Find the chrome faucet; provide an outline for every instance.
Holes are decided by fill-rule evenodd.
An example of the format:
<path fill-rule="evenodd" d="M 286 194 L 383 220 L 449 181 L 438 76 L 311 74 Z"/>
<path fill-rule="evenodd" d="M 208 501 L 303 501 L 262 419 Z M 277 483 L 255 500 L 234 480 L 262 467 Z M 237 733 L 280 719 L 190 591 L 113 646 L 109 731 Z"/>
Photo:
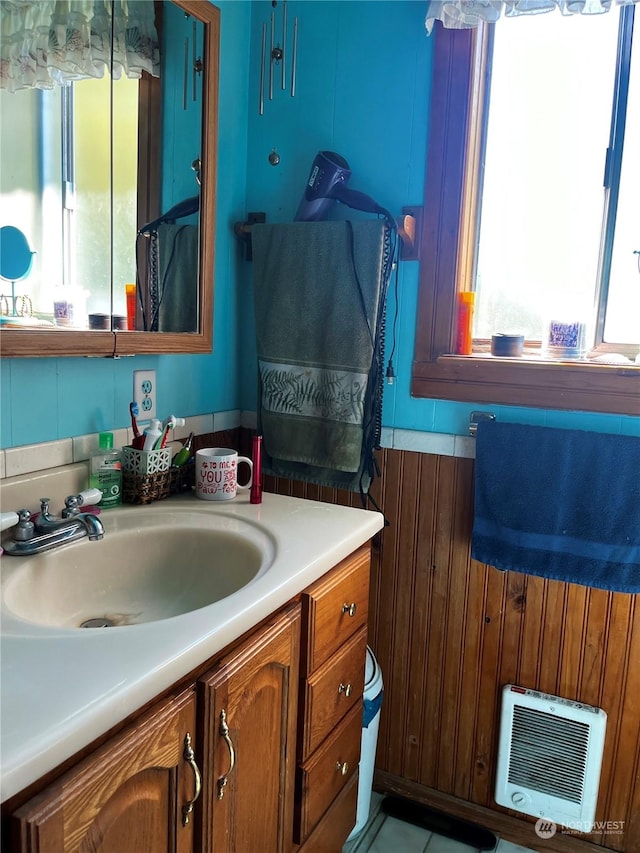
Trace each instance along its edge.
<path fill-rule="evenodd" d="M 3 547 L 6 554 L 18 556 L 22 555 L 29 556 L 59 547 L 61 545 L 86 537 L 93 541 L 102 539 L 104 535 L 103 526 L 97 515 L 80 511 L 83 499 L 81 495 L 73 495 L 66 498 L 65 507 L 59 519 L 49 513 L 49 498 L 42 498 L 40 512 L 35 521 L 31 521 L 31 513 L 26 508 L 18 511 L 18 523 L 13 529 L 13 539 L 5 543 Z"/>

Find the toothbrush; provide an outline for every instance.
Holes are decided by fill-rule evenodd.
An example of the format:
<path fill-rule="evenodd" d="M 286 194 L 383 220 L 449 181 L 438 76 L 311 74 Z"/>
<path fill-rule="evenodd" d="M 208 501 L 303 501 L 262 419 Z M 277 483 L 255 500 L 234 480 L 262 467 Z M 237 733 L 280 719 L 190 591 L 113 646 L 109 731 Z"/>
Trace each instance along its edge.
<path fill-rule="evenodd" d="M 178 426 L 184 426 L 186 422 L 184 418 L 178 418 L 174 415 L 172 415 L 163 423 L 163 431 L 154 448 L 155 449 L 161 449 L 165 448 L 168 436 L 169 429 L 174 429 Z"/>
<path fill-rule="evenodd" d="M 180 467 L 186 463 L 190 457 L 191 453 L 191 448 L 193 440 L 193 433 L 192 431 L 181 449 L 177 452 L 172 461 L 172 465 L 175 467 Z"/>
<path fill-rule="evenodd" d="M 162 434 L 156 443 L 154 449 L 158 450 L 159 449 L 164 449 L 166 445 L 167 440 L 170 427 L 169 425 L 164 425 Z"/>
<path fill-rule="evenodd" d="M 137 402 L 131 402 L 129 407 L 130 409 L 131 423 L 133 431 L 134 437 L 137 438 L 140 436 L 140 431 L 136 419 L 139 414 L 139 410 Z"/>
<path fill-rule="evenodd" d="M 139 408 L 137 402 L 131 402 L 129 408 L 130 408 L 131 422 L 134 437 L 131 445 L 134 449 L 141 450 L 144 448 L 145 439 L 145 435 L 141 433 L 137 423 L 137 417 L 139 414 Z"/>

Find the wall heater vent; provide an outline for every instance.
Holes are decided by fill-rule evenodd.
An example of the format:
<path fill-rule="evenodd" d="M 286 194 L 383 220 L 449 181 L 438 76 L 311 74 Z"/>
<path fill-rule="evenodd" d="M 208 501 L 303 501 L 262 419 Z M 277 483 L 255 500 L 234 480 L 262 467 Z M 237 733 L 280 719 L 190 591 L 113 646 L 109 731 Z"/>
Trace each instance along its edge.
<path fill-rule="evenodd" d="M 544 818 L 562 825 L 570 825 L 584 832 L 590 831 L 594 823 L 606 724 L 606 713 L 601 709 L 555 696 L 507 684 L 503 689 L 495 799 L 498 804 L 532 816 Z"/>

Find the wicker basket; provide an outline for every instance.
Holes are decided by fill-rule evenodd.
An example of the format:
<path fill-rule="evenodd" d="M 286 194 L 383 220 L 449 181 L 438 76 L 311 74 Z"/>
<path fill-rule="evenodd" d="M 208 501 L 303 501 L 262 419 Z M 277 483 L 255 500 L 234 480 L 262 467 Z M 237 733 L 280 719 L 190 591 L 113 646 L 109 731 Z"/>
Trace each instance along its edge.
<path fill-rule="evenodd" d="M 137 450 L 131 447 L 123 447 L 123 502 L 133 504 L 146 504 L 169 497 L 171 477 L 170 470 L 171 452 L 169 448 L 149 451 Z"/>
<path fill-rule="evenodd" d="M 178 494 L 192 490 L 195 485 L 195 460 L 191 460 L 182 466 L 170 468 L 170 494 Z"/>

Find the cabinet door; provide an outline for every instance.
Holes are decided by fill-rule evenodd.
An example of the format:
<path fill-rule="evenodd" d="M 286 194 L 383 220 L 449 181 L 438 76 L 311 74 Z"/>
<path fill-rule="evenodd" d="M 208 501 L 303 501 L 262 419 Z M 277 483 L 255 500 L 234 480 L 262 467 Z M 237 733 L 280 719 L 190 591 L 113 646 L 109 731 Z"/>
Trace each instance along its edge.
<path fill-rule="evenodd" d="M 273 853 L 290 849 L 292 841 L 295 770 L 297 697 L 299 657 L 300 605 L 293 605 L 253 635 L 199 682 L 203 724 L 204 762 L 208 768 L 203 785 L 203 850 L 207 853 L 266 851 Z"/>
<path fill-rule="evenodd" d="M 197 771 L 188 758 L 187 735 L 193 749 L 195 733 L 195 691 L 189 689 L 152 710 L 114 737 L 13 814 L 11 819 L 12 849 L 21 853 L 163 853 L 190 853 L 193 849 L 193 822 L 190 815 L 187 824 L 183 825 L 183 809 L 195 796 Z"/>

